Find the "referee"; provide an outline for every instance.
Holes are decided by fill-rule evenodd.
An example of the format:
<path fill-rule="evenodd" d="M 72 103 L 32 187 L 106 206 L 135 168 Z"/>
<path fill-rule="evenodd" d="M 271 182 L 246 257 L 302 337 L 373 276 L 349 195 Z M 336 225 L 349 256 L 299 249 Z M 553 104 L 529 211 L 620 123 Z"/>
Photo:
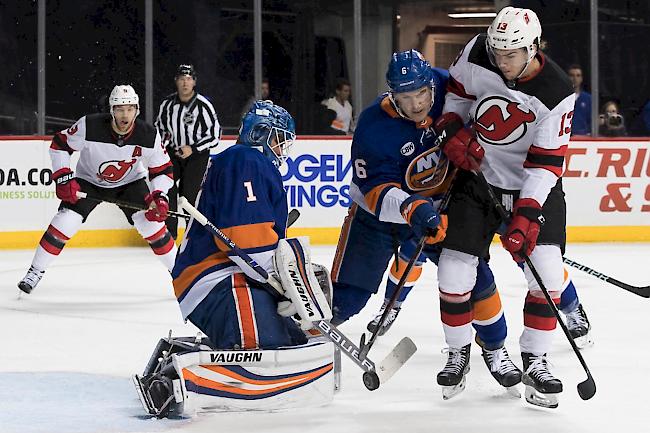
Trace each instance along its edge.
<path fill-rule="evenodd" d="M 191 203 L 195 202 L 207 164 L 211 148 L 218 144 L 220 136 L 220 127 L 214 107 L 209 100 L 195 90 L 196 76 L 193 64 L 180 64 L 175 75 L 176 92 L 166 97 L 160 105 L 155 125 L 159 132 L 167 149 L 174 168 L 174 179 L 175 183 L 169 191 L 169 203 L 171 209 L 177 209 L 177 200 L 179 194 L 185 196 Z M 178 219 L 169 217 L 166 222 L 169 231 L 176 240 Z"/>

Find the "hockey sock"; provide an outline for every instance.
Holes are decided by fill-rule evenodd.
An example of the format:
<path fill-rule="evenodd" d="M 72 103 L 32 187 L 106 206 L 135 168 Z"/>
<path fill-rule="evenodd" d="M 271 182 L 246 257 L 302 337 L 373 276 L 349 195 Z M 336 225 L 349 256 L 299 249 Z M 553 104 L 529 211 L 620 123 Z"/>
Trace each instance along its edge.
<path fill-rule="evenodd" d="M 525 302 L 524 309 L 524 331 L 520 339 L 520 344 L 522 352 L 527 352 L 537 354 L 548 353 L 552 341 L 553 333 L 557 325 L 557 320 L 550 306 L 544 297 L 537 297 L 528 292 Z M 559 302 L 559 297 L 554 299 L 556 306 Z"/>
<path fill-rule="evenodd" d="M 571 312 L 575 310 L 578 306 L 580 304 L 574 283 L 570 278 L 567 270 L 565 267 L 564 274 L 563 289 L 560 300 L 559 308 L 562 312 L 566 314 Z"/>
<path fill-rule="evenodd" d="M 44 233 L 37 248 L 32 262 L 32 266 L 37 269 L 43 271 L 47 269 L 52 262 L 61 252 L 67 242 L 78 230 L 82 224 L 83 220 L 82 216 L 68 209 L 61 209 L 53 218 L 48 228 Z"/>
<path fill-rule="evenodd" d="M 391 298 L 396 290 L 399 282 L 403 275 L 408 263 L 400 257 L 397 265 L 394 260 L 390 267 L 390 273 L 387 281 L 385 297 L 387 300 Z M 405 284 L 398 298 L 395 306 L 399 307 L 398 302 L 400 305 L 404 301 L 422 273 L 422 264 L 416 262 L 409 273 Z"/>
<path fill-rule="evenodd" d="M 460 294 L 445 293 L 440 289 L 440 310 L 446 342 L 450 347 L 459 348 L 464 346 L 471 342 L 472 334 L 472 329 L 471 325 L 473 318 L 473 314 L 470 297 L 471 292 Z"/>
<path fill-rule="evenodd" d="M 133 219 L 134 225 L 141 236 L 148 242 L 154 253 L 170 272 L 173 268 L 175 261 L 177 249 L 173 238 L 167 229 L 164 223 L 160 222 L 153 222 L 146 219 L 144 215 L 144 210 L 133 214 Z"/>

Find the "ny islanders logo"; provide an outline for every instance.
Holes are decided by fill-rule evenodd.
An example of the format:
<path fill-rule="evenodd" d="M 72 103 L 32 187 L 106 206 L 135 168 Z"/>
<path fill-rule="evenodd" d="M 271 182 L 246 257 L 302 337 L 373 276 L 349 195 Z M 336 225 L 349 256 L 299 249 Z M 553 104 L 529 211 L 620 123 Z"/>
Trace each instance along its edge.
<path fill-rule="evenodd" d="M 132 169 L 134 164 L 138 161 L 134 158 L 130 161 L 106 161 L 101 164 L 98 171 L 98 175 L 99 179 L 111 183 L 116 183 L 123 179 Z"/>
<path fill-rule="evenodd" d="M 494 96 L 481 101 L 476 110 L 476 114 L 475 129 L 479 138 L 488 144 L 497 145 L 507 145 L 516 141 L 525 135 L 527 131 L 527 124 L 535 121 L 536 117 L 532 111 L 523 111 L 517 102 L 513 102 L 501 96 Z"/>

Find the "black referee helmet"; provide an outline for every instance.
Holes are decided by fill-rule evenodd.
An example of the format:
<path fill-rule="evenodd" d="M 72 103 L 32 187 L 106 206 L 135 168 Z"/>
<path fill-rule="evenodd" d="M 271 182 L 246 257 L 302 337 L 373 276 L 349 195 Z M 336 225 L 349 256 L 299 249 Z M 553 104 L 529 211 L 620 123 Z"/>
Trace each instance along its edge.
<path fill-rule="evenodd" d="M 196 75 L 194 67 L 192 64 L 180 64 L 177 69 L 176 76 L 175 74 L 175 79 L 176 79 L 181 76 L 189 76 L 193 78 L 194 79 L 196 79 Z"/>

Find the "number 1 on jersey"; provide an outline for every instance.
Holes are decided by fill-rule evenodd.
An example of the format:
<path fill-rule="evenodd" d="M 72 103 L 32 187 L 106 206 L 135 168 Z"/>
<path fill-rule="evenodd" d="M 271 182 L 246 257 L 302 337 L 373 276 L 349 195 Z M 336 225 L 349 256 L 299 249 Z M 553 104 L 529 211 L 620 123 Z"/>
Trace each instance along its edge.
<path fill-rule="evenodd" d="M 254 194 L 251 181 L 247 181 L 243 183 L 243 184 L 247 191 L 247 202 L 252 202 L 257 200 L 257 198 Z"/>

